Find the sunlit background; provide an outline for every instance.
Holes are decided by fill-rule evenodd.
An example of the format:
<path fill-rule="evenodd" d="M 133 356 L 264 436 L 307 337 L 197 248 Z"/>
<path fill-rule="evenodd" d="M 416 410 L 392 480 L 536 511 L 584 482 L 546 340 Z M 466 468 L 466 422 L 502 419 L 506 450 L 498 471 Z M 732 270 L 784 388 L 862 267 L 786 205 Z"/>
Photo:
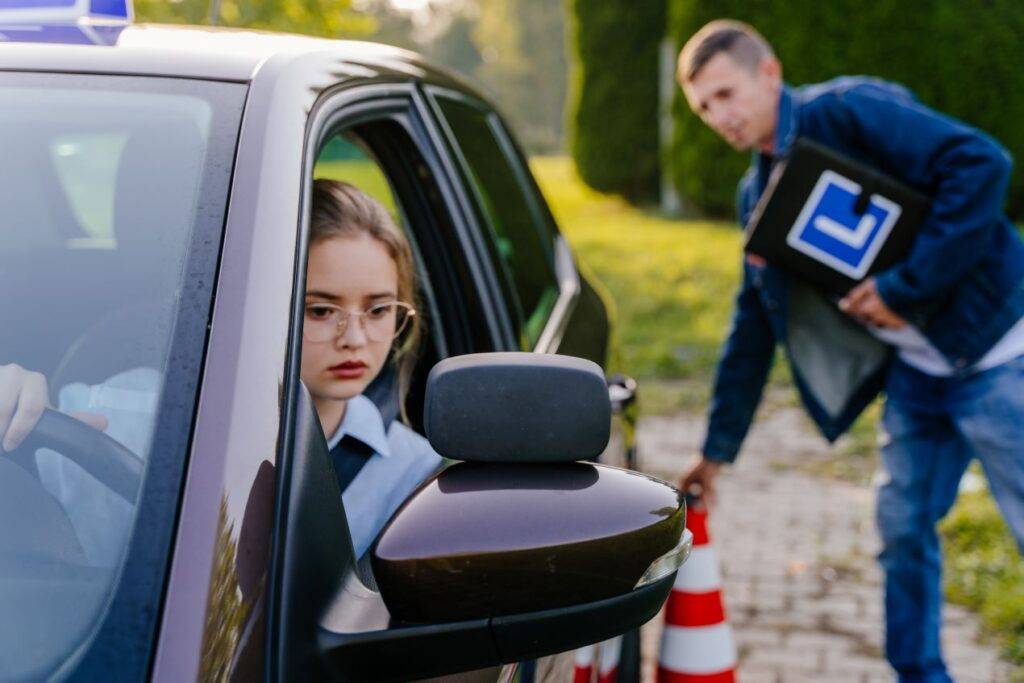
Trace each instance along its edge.
<path fill-rule="evenodd" d="M 532 153 L 554 153 L 564 149 L 563 126 L 566 78 L 564 3 L 557 0 L 263 0 L 135 0 L 136 20 L 142 22 L 209 24 L 301 33 L 326 37 L 372 40 L 415 50 L 437 64 L 455 70 L 470 78 L 507 115 L 525 147 Z"/>
<path fill-rule="evenodd" d="M 930 0 L 914 3 L 849 1 L 771 3 L 736 0 L 278 0 L 134 0 L 138 21 L 222 25 L 382 42 L 418 51 L 431 61 L 462 73 L 493 100 L 531 156 L 533 169 L 583 268 L 595 272 L 616 306 L 612 367 L 640 378 L 642 413 L 649 418 L 661 413 L 699 425 L 706 409 L 718 351 L 728 325 L 741 259 L 741 234 L 734 220 L 734 186 L 749 159 L 730 150 L 688 111 L 673 80 L 673 61 L 680 44 L 706 21 L 724 15 L 750 22 L 764 32 L 782 59 L 787 79 L 794 84 L 818 82 L 846 73 L 866 73 L 905 83 L 927 104 L 993 133 L 1019 160 L 1024 156 L 1024 89 L 1020 88 L 1019 64 L 1024 63 L 1024 2 L 999 0 L 978 4 Z M 986 490 L 965 493 L 944 526 L 949 599 L 976 610 L 1004 656 L 1024 671 L 1024 565 Z M 804 466 L 818 478 L 811 486 L 856 486 L 868 500 L 877 456 L 877 406 L 862 417 L 837 449 L 821 448 Z M 860 576 L 875 566 L 868 556 L 814 559 L 804 566 L 826 575 Z M 771 378 L 768 405 L 761 414 L 794 409 L 792 379 L 781 361 Z M 1012 219 L 1024 222 L 1024 174 L 1017 171 L 1012 178 L 1007 208 Z M 767 421 L 807 431 L 807 422 Z M 860 652 L 880 663 L 880 648 Z"/>

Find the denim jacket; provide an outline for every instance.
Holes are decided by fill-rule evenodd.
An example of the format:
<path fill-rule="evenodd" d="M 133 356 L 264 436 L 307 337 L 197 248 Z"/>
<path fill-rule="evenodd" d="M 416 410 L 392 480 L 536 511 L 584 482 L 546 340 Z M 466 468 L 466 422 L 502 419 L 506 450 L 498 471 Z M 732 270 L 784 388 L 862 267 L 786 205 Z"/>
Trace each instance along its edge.
<path fill-rule="evenodd" d="M 1011 169 L 1009 154 L 988 135 L 922 105 L 903 87 L 872 78 L 846 77 L 795 89 L 784 87 L 780 97 L 774 156 L 756 153 L 738 188 L 738 213 L 743 226 L 764 190 L 774 159 L 783 156 L 797 135 L 809 138 L 899 179 L 931 197 L 933 205 L 906 260 L 875 276 L 880 294 L 889 307 L 918 327 L 962 375 L 1024 315 L 1024 245 L 1002 210 Z M 842 434 L 882 388 L 890 354 L 887 349 L 808 288 L 769 265 L 762 268 L 746 264 L 731 329 L 719 361 L 703 453 L 715 461 L 734 461 L 760 399 L 777 343 L 784 345 L 803 404 L 829 441 Z"/>

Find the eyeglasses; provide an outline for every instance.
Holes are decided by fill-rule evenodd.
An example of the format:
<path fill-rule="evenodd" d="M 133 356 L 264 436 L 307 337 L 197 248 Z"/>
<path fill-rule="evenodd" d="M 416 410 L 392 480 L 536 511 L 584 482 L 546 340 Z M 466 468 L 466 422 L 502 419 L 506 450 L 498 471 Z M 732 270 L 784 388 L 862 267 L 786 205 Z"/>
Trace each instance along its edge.
<path fill-rule="evenodd" d="M 307 341 L 316 342 L 330 341 L 345 334 L 352 318 L 357 318 L 368 340 L 374 342 L 390 341 L 401 333 L 416 314 L 415 309 L 407 303 L 395 301 L 376 304 L 363 311 L 350 311 L 335 305 L 324 303 L 307 303 L 305 309 L 303 335 Z"/>

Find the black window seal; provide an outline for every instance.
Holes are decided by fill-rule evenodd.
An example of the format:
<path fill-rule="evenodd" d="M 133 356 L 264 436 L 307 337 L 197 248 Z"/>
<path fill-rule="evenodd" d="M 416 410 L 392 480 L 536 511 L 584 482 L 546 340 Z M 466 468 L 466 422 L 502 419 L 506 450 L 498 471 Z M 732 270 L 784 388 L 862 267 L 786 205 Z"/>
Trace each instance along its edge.
<path fill-rule="evenodd" d="M 461 153 L 448 128 L 448 124 L 431 93 L 440 86 L 422 85 L 419 89 L 418 97 L 423 119 L 429 123 L 429 135 L 448 178 L 462 180 L 451 184 L 455 195 L 452 202 L 457 205 L 465 220 L 470 225 L 477 259 L 486 264 L 490 276 L 489 291 L 496 309 L 500 314 L 504 345 L 501 350 L 519 350 L 518 336 L 507 297 L 514 296 L 514 303 L 518 306 L 518 299 L 509 273 L 501 260 L 495 258 L 493 238 L 489 240 L 486 236 L 491 234 L 491 228 L 479 214 L 479 209 L 470 211 L 470 207 L 479 207 L 479 201 L 474 192 L 467 188 Z M 478 102 L 475 98 L 468 101 Z"/>
<path fill-rule="evenodd" d="M 446 98 L 474 108 L 483 115 L 508 164 L 516 175 L 515 181 L 523 192 L 533 218 L 538 240 L 547 255 L 557 281 L 558 296 L 532 349 L 540 353 L 556 353 L 567 328 L 581 292 L 580 278 L 571 249 L 566 239 L 562 236 L 521 150 L 516 143 L 503 119 L 495 109 L 480 99 L 442 86 L 428 85 L 425 90 L 435 116 L 446 122 L 437 99 Z M 444 127 L 449 145 L 457 151 L 459 145 L 453 131 L 445 122 Z M 545 227 L 551 231 L 550 236 L 541 233 Z M 463 166 L 467 164 L 458 151 Z M 505 278 L 511 278 L 506 270 Z M 511 295 L 516 296 L 513 287 Z"/>

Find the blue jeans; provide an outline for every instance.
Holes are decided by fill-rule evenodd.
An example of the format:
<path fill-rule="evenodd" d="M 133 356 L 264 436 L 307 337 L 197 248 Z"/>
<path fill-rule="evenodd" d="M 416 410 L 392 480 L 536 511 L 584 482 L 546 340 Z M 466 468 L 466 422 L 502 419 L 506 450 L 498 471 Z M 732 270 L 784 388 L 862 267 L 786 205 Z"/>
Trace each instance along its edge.
<path fill-rule="evenodd" d="M 885 576 L 886 656 L 904 682 L 950 681 L 941 656 L 939 634 L 942 604 L 940 543 L 934 527 L 953 505 L 962 475 L 972 459 L 977 457 L 985 471 L 992 494 L 1024 553 L 1024 356 L 1000 366 L 962 378 L 934 378 L 897 361 L 889 374 L 883 423 L 888 439 L 882 450 L 882 461 L 888 478 L 878 492 L 877 521 L 884 548 L 879 557 Z"/>

